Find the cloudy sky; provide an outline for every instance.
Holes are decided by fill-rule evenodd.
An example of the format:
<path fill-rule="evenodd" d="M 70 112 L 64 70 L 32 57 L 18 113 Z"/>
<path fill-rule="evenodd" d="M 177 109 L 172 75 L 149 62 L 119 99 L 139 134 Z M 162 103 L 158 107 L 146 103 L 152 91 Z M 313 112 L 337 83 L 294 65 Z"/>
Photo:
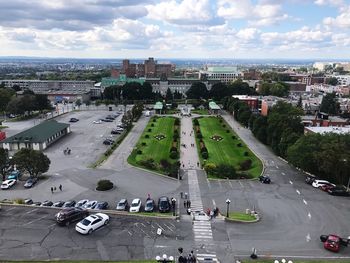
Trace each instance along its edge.
<path fill-rule="evenodd" d="M 140 58 L 151 56 L 158 58 L 331 58 L 350 59 L 350 0 L 157 0 L 0 0 L 0 56 L 38 56 L 61 57 Z"/>

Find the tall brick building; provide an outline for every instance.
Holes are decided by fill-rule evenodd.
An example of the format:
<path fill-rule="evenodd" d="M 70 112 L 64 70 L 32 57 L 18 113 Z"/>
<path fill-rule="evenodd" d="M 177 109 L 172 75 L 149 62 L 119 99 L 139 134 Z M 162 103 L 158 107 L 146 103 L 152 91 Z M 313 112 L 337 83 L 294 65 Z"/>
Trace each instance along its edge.
<path fill-rule="evenodd" d="M 141 63 L 135 64 L 137 63 L 132 63 L 127 59 L 123 60 L 121 73 L 126 75 L 126 76 L 130 78 L 139 77 L 159 77 L 163 75 L 167 76 L 165 77 L 169 77 L 172 75 L 172 71 L 174 67 L 172 64 L 158 64 L 156 60 L 153 59 L 155 58 L 150 58 L 146 60 L 145 60 L 143 64 Z"/>

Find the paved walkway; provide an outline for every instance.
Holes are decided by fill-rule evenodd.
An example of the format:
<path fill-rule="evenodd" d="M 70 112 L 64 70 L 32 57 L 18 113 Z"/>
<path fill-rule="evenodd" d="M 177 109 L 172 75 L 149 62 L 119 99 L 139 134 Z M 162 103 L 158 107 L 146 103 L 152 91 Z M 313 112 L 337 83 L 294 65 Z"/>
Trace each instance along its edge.
<path fill-rule="evenodd" d="M 180 145 L 181 149 L 181 155 L 180 159 L 182 167 L 180 168 L 185 169 L 199 169 L 199 161 L 194 134 L 192 126 L 192 119 L 188 117 L 183 117 L 181 120 L 181 145 L 185 145 L 185 147 Z M 191 145 L 192 143 L 194 146 L 193 148 Z"/>

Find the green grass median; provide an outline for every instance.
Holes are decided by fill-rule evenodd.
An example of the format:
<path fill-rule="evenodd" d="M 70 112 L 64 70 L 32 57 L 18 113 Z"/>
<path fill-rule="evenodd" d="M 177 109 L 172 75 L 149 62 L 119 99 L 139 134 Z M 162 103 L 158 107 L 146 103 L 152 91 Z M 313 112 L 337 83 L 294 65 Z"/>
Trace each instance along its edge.
<path fill-rule="evenodd" d="M 251 214 L 247 214 L 240 212 L 230 212 L 229 215 L 229 219 L 243 221 L 247 222 L 251 222 L 256 220 L 255 216 L 249 215 Z"/>

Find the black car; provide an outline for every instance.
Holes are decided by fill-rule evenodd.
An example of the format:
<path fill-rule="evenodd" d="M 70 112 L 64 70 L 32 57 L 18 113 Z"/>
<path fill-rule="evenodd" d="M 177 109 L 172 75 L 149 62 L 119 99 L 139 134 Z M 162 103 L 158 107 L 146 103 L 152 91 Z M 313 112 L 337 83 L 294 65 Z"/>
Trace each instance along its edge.
<path fill-rule="evenodd" d="M 68 121 L 71 122 L 78 122 L 80 120 L 76 118 L 72 118 Z"/>
<path fill-rule="evenodd" d="M 158 201 L 158 206 L 159 212 L 170 212 L 171 207 L 170 202 L 168 197 L 164 196 L 162 197 L 160 197 Z"/>
<path fill-rule="evenodd" d="M 25 199 L 24 202 L 24 204 L 29 205 L 33 204 L 33 200 L 31 199 Z"/>
<path fill-rule="evenodd" d="M 144 207 L 144 211 L 147 212 L 153 212 L 155 208 L 155 203 L 153 199 L 147 199 Z"/>
<path fill-rule="evenodd" d="M 70 207 L 72 208 L 67 208 L 62 210 L 58 213 L 55 215 L 56 223 L 59 225 L 64 225 L 68 226 L 70 223 L 74 222 L 79 221 L 88 216 L 89 214 L 89 212 L 80 208 L 76 208 Z"/>
<path fill-rule="evenodd" d="M 111 145 L 115 142 L 111 139 L 105 139 L 103 142 L 104 145 Z"/>
<path fill-rule="evenodd" d="M 121 130 L 113 129 L 111 132 L 111 134 L 120 134 L 124 131 Z"/>
<path fill-rule="evenodd" d="M 104 202 L 98 202 L 94 208 L 94 209 L 99 210 L 104 210 L 108 209 L 109 206 L 107 202 L 103 201 Z"/>
<path fill-rule="evenodd" d="M 111 115 L 109 115 L 104 118 L 106 119 L 115 120 L 115 117 Z"/>
<path fill-rule="evenodd" d="M 35 202 L 33 202 L 32 205 L 35 206 L 40 206 L 41 204 L 41 202 L 37 201 Z"/>
<path fill-rule="evenodd" d="M 54 204 L 52 203 L 54 202 L 48 200 L 44 201 L 41 205 L 42 206 L 50 207 Z"/>
<path fill-rule="evenodd" d="M 61 207 L 66 203 L 63 201 L 58 201 L 54 203 L 53 203 L 52 207 Z"/>
<path fill-rule="evenodd" d="M 331 188 L 327 190 L 328 194 L 332 195 L 341 196 L 350 196 L 350 191 L 347 191 L 347 189 L 343 187 L 334 187 L 332 188 Z"/>
<path fill-rule="evenodd" d="M 30 188 L 32 187 L 37 183 L 38 179 L 36 178 L 30 178 L 25 182 L 24 187 L 26 188 Z"/>
<path fill-rule="evenodd" d="M 127 211 L 129 206 L 128 203 L 127 199 L 121 199 L 118 203 L 116 207 L 116 210 L 119 211 Z"/>
<path fill-rule="evenodd" d="M 70 201 L 66 201 L 63 205 L 62 207 L 65 208 L 74 207 L 76 203 L 74 200 L 68 200 Z"/>
<path fill-rule="evenodd" d="M 307 177 L 306 175 L 305 181 L 306 183 L 312 185 L 312 184 L 317 178 L 315 176 L 309 175 Z"/>
<path fill-rule="evenodd" d="M 262 183 L 266 184 L 270 184 L 271 182 L 271 181 L 270 177 L 266 175 L 261 175 L 263 176 L 259 176 L 259 181 Z"/>
<path fill-rule="evenodd" d="M 104 118 L 106 119 L 101 119 L 101 121 L 106 122 L 113 122 L 113 120 L 112 119 L 108 119 Z"/>

